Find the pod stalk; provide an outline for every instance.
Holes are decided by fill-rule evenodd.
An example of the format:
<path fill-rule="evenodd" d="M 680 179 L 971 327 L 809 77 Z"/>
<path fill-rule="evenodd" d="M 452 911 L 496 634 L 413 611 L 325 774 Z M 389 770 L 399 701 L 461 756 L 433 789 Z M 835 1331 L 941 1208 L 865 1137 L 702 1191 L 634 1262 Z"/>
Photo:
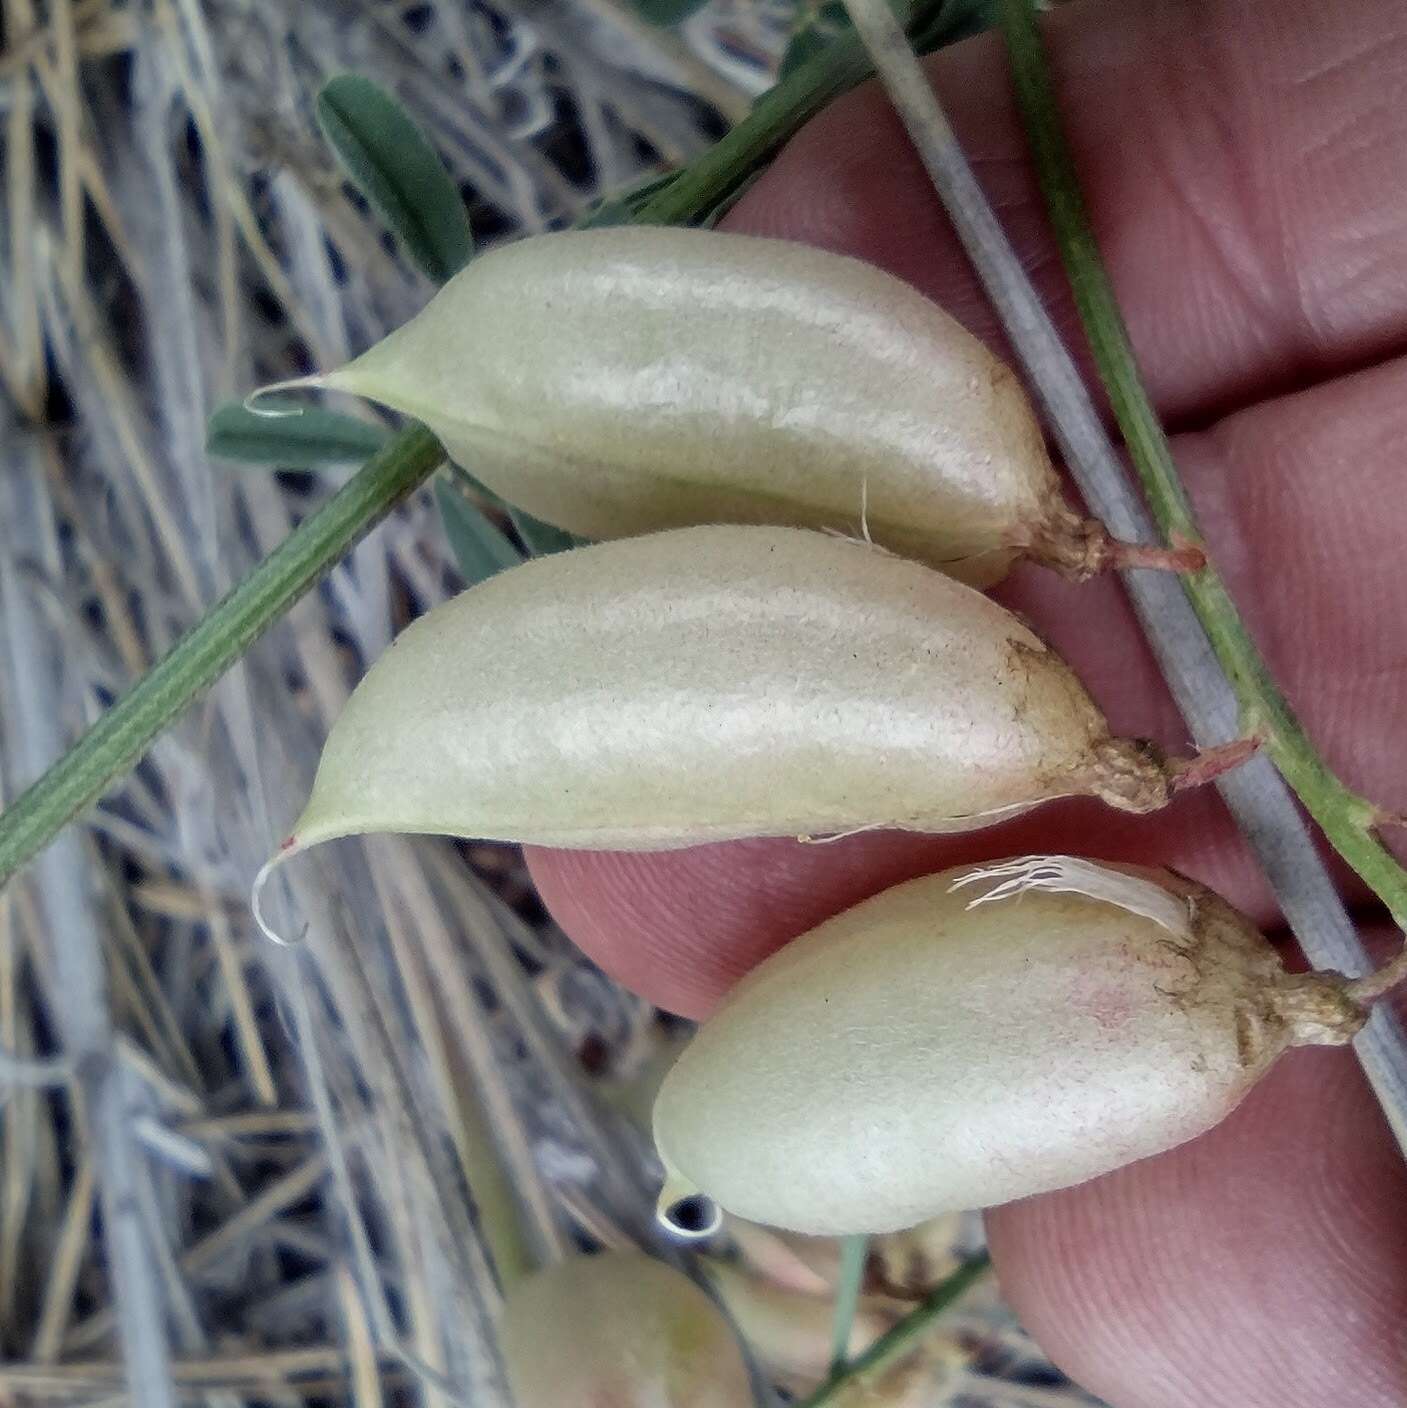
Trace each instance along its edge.
<path fill-rule="evenodd" d="M 1407 980 L 1407 943 L 1395 957 L 1375 971 L 1361 978 L 1347 981 L 1345 991 L 1354 1001 L 1366 1007 L 1386 995 Z"/>
<path fill-rule="evenodd" d="M 1035 561 L 1076 582 L 1082 582 L 1106 572 L 1135 569 L 1190 574 L 1203 570 L 1207 562 L 1205 551 L 1194 543 L 1177 543 L 1170 547 L 1125 541 L 1113 537 L 1100 520 L 1075 514 L 1062 503 L 1054 506 L 1048 521 L 1033 537 L 1028 550 Z"/>
<path fill-rule="evenodd" d="M 1142 815 L 1165 806 L 1175 794 L 1210 783 L 1254 756 L 1262 744 L 1258 737 L 1247 737 L 1204 749 L 1188 757 L 1168 757 L 1160 747 L 1148 740 L 1111 737 L 1095 747 L 1091 792 L 1114 808 Z"/>
<path fill-rule="evenodd" d="M 1189 758 L 1172 758 L 1167 763 L 1172 793 L 1176 793 L 1204 785 L 1215 780 L 1253 757 L 1260 749 L 1262 741 L 1259 737 L 1250 736 L 1200 750 Z"/>
<path fill-rule="evenodd" d="M 1106 539 L 1107 557 L 1106 567 L 1110 570 L 1150 570 L 1189 574 L 1204 570 L 1207 560 L 1205 551 L 1196 545 L 1189 544 L 1171 547 L 1129 542 L 1110 537 Z"/>

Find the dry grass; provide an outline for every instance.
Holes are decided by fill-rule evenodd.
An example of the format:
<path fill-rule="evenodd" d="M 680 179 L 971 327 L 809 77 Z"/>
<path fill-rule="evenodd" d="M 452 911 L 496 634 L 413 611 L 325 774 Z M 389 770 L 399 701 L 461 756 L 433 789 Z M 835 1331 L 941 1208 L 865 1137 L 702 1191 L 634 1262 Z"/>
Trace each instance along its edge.
<path fill-rule="evenodd" d="M 307 942 L 281 951 L 257 942 L 245 903 L 249 878 L 307 788 L 320 740 L 360 672 L 405 620 L 455 588 L 437 523 L 423 496 L 370 537 L 101 804 L 0 901 L 0 1402 L 248 1404 L 505 1403 L 492 1334 L 499 1302 L 466 1189 L 473 1182 L 487 1217 L 506 1199 L 534 1259 L 583 1243 L 648 1240 L 652 1171 L 641 1138 L 587 1086 L 580 1051 L 619 1074 L 644 1066 L 662 1038 L 653 1012 L 594 972 L 539 915 L 514 852 L 394 840 L 329 847 L 294 869 L 288 922 Z M 332 476 L 272 477 L 207 461 L 203 425 L 211 406 L 259 381 L 343 358 L 407 317 L 428 296 L 365 208 L 335 176 L 311 120 L 312 93 L 331 72 L 356 67 L 397 89 L 463 181 L 477 232 L 495 238 L 563 223 L 599 194 L 697 151 L 769 81 L 788 18 L 784 7 L 716 4 L 676 35 L 649 30 L 611 0 L 384 1 L 380 0 L 5 0 L 0 86 L 5 179 L 0 292 L 0 702 L 4 795 L 12 795 L 325 493 Z M 1075 1403 L 1010 1319 L 990 1295 L 955 1322 L 970 1366 L 932 1401 L 999 1405 Z M 513 1174 L 510 1189 L 485 1170 L 484 1139 Z"/>

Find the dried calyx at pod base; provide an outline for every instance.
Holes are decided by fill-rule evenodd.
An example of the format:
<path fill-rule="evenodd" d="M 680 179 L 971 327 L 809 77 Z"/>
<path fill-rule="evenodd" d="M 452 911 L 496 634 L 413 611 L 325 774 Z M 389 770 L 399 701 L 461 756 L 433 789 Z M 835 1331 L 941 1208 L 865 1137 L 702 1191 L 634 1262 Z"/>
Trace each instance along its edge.
<path fill-rule="evenodd" d="M 1183 772 L 1148 745 L 1116 737 L 1069 667 L 1017 618 L 972 588 L 864 543 L 798 529 L 718 525 L 574 549 L 511 569 L 443 604 L 409 627 L 362 680 L 328 738 L 308 805 L 268 869 L 313 844 L 351 834 L 392 830 L 587 848 L 651 849 L 754 836 L 831 835 L 882 827 L 935 831 L 980 828 L 1054 797 L 1085 794 L 1137 813 L 1162 807 Z"/>
<path fill-rule="evenodd" d="M 1182 1143 L 1221 1121 L 1288 1046 L 1347 1043 L 1366 1018 L 1360 997 L 1377 990 L 1328 973 L 1290 974 L 1255 926 L 1209 890 L 1177 874 L 1046 855 L 923 877 L 878 895 L 796 939 L 749 974 L 698 1032 L 662 1085 L 655 1107 L 655 1138 L 668 1173 L 659 1215 L 678 1232 L 698 1234 L 716 1223 L 715 1209 L 801 1232 L 837 1235 L 892 1231 L 951 1210 L 993 1205 L 1073 1184 Z"/>
<path fill-rule="evenodd" d="M 639 227 L 544 234 L 501 247 L 472 261 L 410 322 L 343 368 L 265 389 L 310 386 L 355 393 L 413 416 L 437 434 L 450 456 L 508 502 L 573 533 L 600 540 L 711 522 L 761 523 L 869 533 L 876 542 L 979 586 L 994 583 L 1023 555 L 1081 577 L 1108 566 L 1199 567 L 1201 555 L 1112 543 L 1101 525 L 1067 508 L 1028 399 L 1013 373 L 957 322 L 909 285 L 864 262 L 794 243 L 694 229 Z"/>

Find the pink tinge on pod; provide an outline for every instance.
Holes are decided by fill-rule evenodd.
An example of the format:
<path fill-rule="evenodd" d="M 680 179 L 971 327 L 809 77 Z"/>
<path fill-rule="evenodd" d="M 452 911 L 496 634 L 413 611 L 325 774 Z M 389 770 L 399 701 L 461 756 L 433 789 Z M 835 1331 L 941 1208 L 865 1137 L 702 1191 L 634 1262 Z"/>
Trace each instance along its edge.
<path fill-rule="evenodd" d="M 712 1203 L 740 1217 L 801 1232 L 840 1235 L 894 1231 L 952 1210 L 989 1206 L 1076 1183 L 1190 1139 L 1224 1118 L 1282 1051 L 1291 1045 L 1346 1043 L 1365 1019 L 1348 982 L 1335 974 L 1291 975 L 1256 927 L 1209 890 L 1171 872 L 1106 866 L 1072 857 L 1040 856 L 924 877 L 884 892 L 796 939 L 749 974 L 702 1027 L 663 1082 L 655 1107 L 654 1136 L 669 1174 L 659 1214 L 671 1226 L 680 1203 Z"/>

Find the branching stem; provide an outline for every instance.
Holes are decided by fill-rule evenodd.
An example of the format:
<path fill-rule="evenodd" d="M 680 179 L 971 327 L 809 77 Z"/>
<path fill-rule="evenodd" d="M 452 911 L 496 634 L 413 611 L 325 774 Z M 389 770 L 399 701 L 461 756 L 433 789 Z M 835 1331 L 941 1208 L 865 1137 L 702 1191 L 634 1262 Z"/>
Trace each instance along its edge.
<path fill-rule="evenodd" d="M 1343 786 L 1322 762 L 1268 674 L 1214 568 L 1190 576 L 1132 571 L 1124 574 L 1126 589 L 1173 696 L 1199 744 L 1206 748 L 1248 735 L 1267 739 L 1265 753 L 1218 779 L 1217 787 L 1265 872 L 1286 918 L 1314 966 L 1361 978 L 1372 966 L 1286 784 L 1297 790 L 1330 839 L 1382 897 L 1399 922 L 1407 920 L 1407 879 L 1371 830 L 1377 813 Z M 1156 526 L 1132 485 L 1075 365 L 984 194 L 928 81 L 884 0 L 847 0 L 847 7 L 1045 411 L 1062 457 L 1090 508 L 1120 541 L 1156 541 Z M 1080 310 L 1133 456 L 1173 545 L 1203 545 L 1157 420 L 1140 389 L 1135 361 L 1095 245 L 1064 143 L 1029 0 L 1003 0 L 1003 15 L 1021 103 Z M 1407 1152 L 1407 1039 L 1393 1015 L 1379 1003 L 1353 1045 L 1401 1147 Z"/>
<path fill-rule="evenodd" d="M 1031 0 L 1003 0 L 1003 21 L 1018 99 L 1035 156 L 1039 179 L 1085 332 L 1129 452 L 1163 536 L 1175 546 L 1204 547 L 1201 529 L 1175 466 L 1168 440 L 1140 377 L 1134 352 L 1097 245 L 1062 127 Z M 1183 585 L 1239 701 L 1245 731 L 1260 737 L 1278 768 L 1335 848 L 1385 904 L 1398 927 L 1407 930 L 1407 873 L 1375 836 L 1378 813 L 1372 804 L 1344 785 L 1319 754 L 1264 661 L 1213 561 L 1207 561 L 1201 571 L 1186 576 Z"/>
<path fill-rule="evenodd" d="M 935 1320 L 961 1298 L 990 1268 L 990 1257 L 984 1252 L 971 1258 L 934 1289 L 920 1305 L 847 1365 L 843 1372 L 830 1378 L 794 1408 L 838 1408 L 849 1399 L 853 1389 L 871 1384 L 913 1351 Z"/>

